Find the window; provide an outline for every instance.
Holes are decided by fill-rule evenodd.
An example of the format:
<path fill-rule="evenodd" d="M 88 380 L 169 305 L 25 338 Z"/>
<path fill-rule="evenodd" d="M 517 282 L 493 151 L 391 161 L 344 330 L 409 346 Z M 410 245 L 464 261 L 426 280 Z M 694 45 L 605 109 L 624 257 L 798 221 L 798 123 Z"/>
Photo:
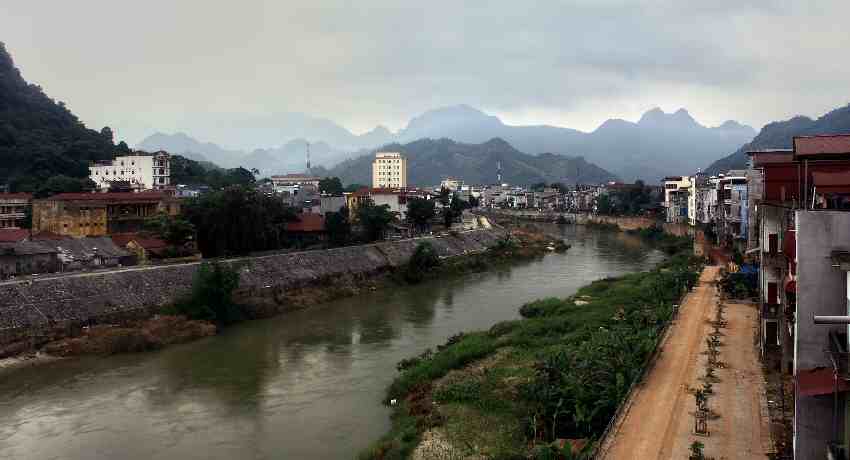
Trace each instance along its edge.
<path fill-rule="evenodd" d="M 775 282 L 769 282 L 768 285 L 767 304 L 778 304 L 778 284 Z"/>
<path fill-rule="evenodd" d="M 772 233 L 768 235 L 768 252 L 772 255 L 778 254 L 778 234 Z"/>

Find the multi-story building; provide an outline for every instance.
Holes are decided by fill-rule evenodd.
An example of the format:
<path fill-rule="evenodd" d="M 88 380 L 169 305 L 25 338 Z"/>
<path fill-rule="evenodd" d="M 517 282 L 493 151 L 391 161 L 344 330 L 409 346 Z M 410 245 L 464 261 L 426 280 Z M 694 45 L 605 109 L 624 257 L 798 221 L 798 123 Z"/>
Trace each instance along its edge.
<path fill-rule="evenodd" d="M 180 204 L 178 200 L 163 192 L 122 192 L 120 193 L 64 193 L 55 195 L 45 199 L 33 201 L 33 229 L 34 233 L 47 232 L 59 235 L 76 237 L 101 236 L 119 233 L 137 232 L 142 230 L 146 219 L 161 213 L 176 215 L 180 213 Z"/>
<path fill-rule="evenodd" d="M 161 151 L 150 153 L 139 151 L 132 155 L 120 156 L 109 162 L 103 162 L 93 163 L 89 168 L 90 173 L 89 178 L 101 189 L 108 189 L 114 184 L 128 184 L 133 190 L 143 190 L 162 189 L 170 186 L 170 156 L 167 152 Z"/>
<path fill-rule="evenodd" d="M 274 175 L 270 177 L 273 186 L 276 190 L 282 187 L 292 186 L 313 187 L 318 189 L 321 178 L 307 174 L 287 174 L 285 175 Z"/>
<path fill-rule="evenodd" d="M 748 214 L 747 183 L 746 170 L 730 170 L 726 175 L 722 175 L 718 178 L 717 189 L 717 223 L 716 227 L 719 244 L 736 248 L 743 251 L 746 245 Z"/>
<path fill-rule="evenodd" d="M 0 229 L 5 228 L 21 228 L 26 217 L 27 209 L 31 207 L 32 195 L 25 193 L 0 193 Z"/>
<path fill-rule="evenodd" d="M 440 188 L 442 189 L 444 188 L 453 192 L 460 191 L 464 185 L 464 180 L 451 177 L 447 177 L 441 181 Z"/>
<path fill-rule="evenodd" d="M 847 274 L 850 265 L 850 135 L 795 137 L 793 151 L 750 152 L 752 172 L 747 176 L 760 178 L 761 184 L 752 189 L 762 194 L 750 208 L 751 218 L 757 221 L 758 252 L 760 259 L 761 304 L 759 311 L 759 334 L 762 357 L 770 367 L 778 367 L 794 377 L 794 398 L 793 445 L 795 458 L 847 458 L 850 435 L 850 405 L 846 396 L 850 390 L 850 347 L 848 343 L 848 327 L 850 299 L 850 281 Z M 845 317 L 844 324 L 815 324 L 814 315 Z"/>
<path fill-rule="evenodd" d="M 692 180 L 690 176 L 671 176 L 664 179 L 664 206 L 666 210 L 666 221 L 669 223 L 684 223 L 688 221 L 689 214 L 688 205 Z"/>
<path fill-rule="evenodd" d="M 395 152 L 376 152 L 372 165 L 372 184 L 373 188 L 384 188 L 397 189 L 408 187 L 407 174 L 407 160 L 401 153 Z"/>

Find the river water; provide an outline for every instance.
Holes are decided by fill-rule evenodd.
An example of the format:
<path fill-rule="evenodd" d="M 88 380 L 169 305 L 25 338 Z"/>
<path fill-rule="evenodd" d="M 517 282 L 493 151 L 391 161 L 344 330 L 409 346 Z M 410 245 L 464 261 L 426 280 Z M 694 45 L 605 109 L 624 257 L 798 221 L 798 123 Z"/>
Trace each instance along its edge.
<path fill-rule="evenodd" d="M 488 328 L 499 321 L 518 318 L 517 307 L 528 301 L 549 296 L 569 296 L 588 281 L 649 268 L 661 260 L 661 255 L 625 234 L 555 226 L 550 227 L 573 246 L 566 254 L 549 254 L 541 260 L 411 287 L 394 288 L 329 303 L 272 319 L 245 323 L 228 329 L 222 335 L 152 353 L 65 360 L 31 368 L 0 372 L 0 459 L 324 459 L 351 458 L 389 429 L 389 410 L 380 403 L 385 389 L 396 374 L 395 363 L 439 344 L 460 331 Z"/>

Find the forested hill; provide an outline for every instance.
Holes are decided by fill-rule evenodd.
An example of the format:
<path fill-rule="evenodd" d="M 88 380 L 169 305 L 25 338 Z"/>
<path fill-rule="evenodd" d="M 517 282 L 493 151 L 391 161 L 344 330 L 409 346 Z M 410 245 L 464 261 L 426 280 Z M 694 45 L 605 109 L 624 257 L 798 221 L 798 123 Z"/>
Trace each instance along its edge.
<path fill-rule="evenodd" d="M 14 63 L 4 44 L 0 41 L 0 186 L 9 184 L 14 191 L 34 191 L 50 177 L 63 175 L 79 178 L 88 177 L 88 161 L 112 159 L 116 148 L 113 143 L 111 130 L 105 128 L 102 133 L 88 129 L 63 104 L 48 97 L 39 86 L 26 83 Z"/>
<path fill-rule="evenodd" d="M 723 173 L 731 169 L 745 169 L 747 165 L 747 151 L 774 148 L 792 148 L 792 140 L 794 136 L 829 134 L 845 134 L 850 133 L 850 104 L 829 112 L 816 120 L 803 116 L 798 116 L 785 121 L 775 122 L 766 125 L 752 141 L 744 145 L 734 153 L 715 162 L 706 169 L 706 173 L 711 174 Z"/>
<path fill-rule="evenodd" d="M 617 179 L 613 174 L 579 157 L 571 157 L 546 153 L 538 155 L 529 155 L 519 151 L 502 139 L 495 138 L 480 144 L 469 144 L 456 142 L 449 139 L 422 139 L 406 144 L 392 144 L 382 147 L 380 151 L 395 151 L 403 153 L 408 161 L 408 183 L 413 186 L 431 186 L 439 184 L 442 178 L 449 176 L 460 178 L 470 184 L 491 184 L 497 182 L 497 167 L 501 161 L 503 182 L 514 184 L 532 184 L 541 182 L 586 183 L 600 183 Z M 331 169 L 328 174 L 339 177 L 346 183 L 370 184 L 373 155 L 369 154 L 343 162 Z"/>

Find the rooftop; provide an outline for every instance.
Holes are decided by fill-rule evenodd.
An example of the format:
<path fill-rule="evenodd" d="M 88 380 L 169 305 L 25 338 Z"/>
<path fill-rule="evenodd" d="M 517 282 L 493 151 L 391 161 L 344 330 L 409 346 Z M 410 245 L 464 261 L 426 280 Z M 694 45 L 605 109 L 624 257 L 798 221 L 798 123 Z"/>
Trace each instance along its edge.
<path fill-rule="evenodd" d="M 32 194 L 26 193 L 0 193 L 0 200 L 30 200 L 33 198 Z"/>
<path fill-rule="evenodd" d="M 321 232 L 325 230 L 324 219 L 320 214 L 306 213 L 298 214 L 298 221 L 285 223 L 285 230 L 293 232 Z"/>
<path fill-rule="evenodd" d="M 161 192 L 137 192 L 89 193 L 61 193 L 47 198 L 43 201 L 99 201 L 103 202 L 154 201 L 160 201 L 168 198 L 168 194 Z"/>
<path fill-rule="evenodd" d="M 29 237 L 29 230 L 25 229 L 0 229 L 0 242 L 17 242 L 25 240 Z"/>
<path fill-rule="evenodd" d="M 794 152 L 797 157 L 807 157 L 827 155 L 850 155 L 850 134 L 838 134 L 836 135 L 799 136 L 793 137 Z"/>

